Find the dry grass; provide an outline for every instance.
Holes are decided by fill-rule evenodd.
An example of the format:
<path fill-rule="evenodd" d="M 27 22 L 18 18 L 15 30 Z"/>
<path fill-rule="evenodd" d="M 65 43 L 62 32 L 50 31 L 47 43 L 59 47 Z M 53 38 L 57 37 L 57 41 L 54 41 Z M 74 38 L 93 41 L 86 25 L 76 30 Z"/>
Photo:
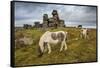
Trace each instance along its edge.
<path fill-rule="evenodd" d="M 59 52 L 60 46 L 58 45 L 52 46 L 52 50 L 51 54 L 47 54 L 47 52 L 45 52 L 45 53 L 41 58 L 37 57 L 38 53 L 38 43 L 39 39 L 44 32 L 45 31 L 42 31 L 38 29 L 31 29 L 19 31 L 15 33 L 15 36 L 17 39 L 20 33 L 24 33 L 25 36 L 29 36 L 29 37 L 33 38 L 33 44 L 31 45 L 26 46 L 28 47 L 23 47 L 19 49 L 15 49 L 15 66 L 33 65 L 48 64 L 64 63 L 70 63 L 85 62 L 92 62 L 97 60 L 96 57 L 96 31 L 95 29 L 91 29 L 91 31 L 89 33 L 89 38 L 88 40 L 82 39 L 80 39 L 79 37 L 80 29 L 76 28 L 60 28 L 58 29 L 52 29 L 54 30 L 48 29 L 48 30 L 52 31 L 56 31 L 63 30 L 68 32 L 69 33 L 68 37 L 68 41 L 69 40 L 76 38 L 79 38 L 78 40 L 74 40 L 67 42 L 66 40 L 66 42 L 68 46 L 68 50 L 66 51 Z"/>

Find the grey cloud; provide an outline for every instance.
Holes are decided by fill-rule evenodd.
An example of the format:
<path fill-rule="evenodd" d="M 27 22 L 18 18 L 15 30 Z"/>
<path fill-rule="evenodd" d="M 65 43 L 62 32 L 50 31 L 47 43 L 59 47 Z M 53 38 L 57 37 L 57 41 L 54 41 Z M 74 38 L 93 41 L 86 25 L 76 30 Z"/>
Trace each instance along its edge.
<path fill-rule="evenodd" d="M 23 19 L 23 21 L 27 19 L 28 21 L 29 19 L 33 20 L 31 19 L 36 20 L 42 20 L 42 17 L 44 13 L 47 13 L 49 16 L 50 18 L 52 10 L 54 9 L 58 10 L 58 11 L 60 18 L 65 20 L 65 22 L 79 22 L 84 23 L 82 22 L 89 23 L 95 23 L 96 25 L 96 7 L 85 6 L 81 6 L 67 5 L 62 5 L 48 4 L 33 3 L 28 3 L 16 2 L 15 7 L 15 17 L 16 21 L 21 20 L 22 21 Z"/>

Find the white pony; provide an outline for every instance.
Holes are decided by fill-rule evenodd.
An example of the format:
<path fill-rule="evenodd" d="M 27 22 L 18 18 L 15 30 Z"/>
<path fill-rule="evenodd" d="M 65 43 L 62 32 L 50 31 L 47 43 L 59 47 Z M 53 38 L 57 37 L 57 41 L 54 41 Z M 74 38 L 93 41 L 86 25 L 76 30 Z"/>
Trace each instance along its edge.
<path fill-rule="evenodd" d="M 54 32 L 46 31 L 41 37 L 39 41 L 39 49 L 40 55 L 38 56 L 42 56 L 42 55 L 44 51 L 46 45 L 48 49 L 48 54 L 52 53 L 51 52 L 51 48 L 50 44 L 56 44 L 60 42 L 61 42 L 61 46 L 60 51 L 62 51 L 64 47 L 64 50 L 67 50 L 67 45 L 65 41 L 67 38 L 67 32 L 62 31 L 58 31 Z"/>
<path fill-rule="evenodd" d="M 85 29 L 81 29 L 81 38 L 83 38 L 88 39 L 89 38 L 88 35 L 88 29 L 84 28 Z"/>

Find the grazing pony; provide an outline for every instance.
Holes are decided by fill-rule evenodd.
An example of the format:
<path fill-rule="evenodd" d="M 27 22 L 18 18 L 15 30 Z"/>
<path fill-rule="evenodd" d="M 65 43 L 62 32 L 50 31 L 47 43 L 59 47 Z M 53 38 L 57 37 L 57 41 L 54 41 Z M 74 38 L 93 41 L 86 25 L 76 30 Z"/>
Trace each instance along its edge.
<path fill-rule="evenodd" d="M 48 54 L 52 53 L 51 52 L 51 48 L 50 44 L 56 44 L 60 42 L 61 44 L 60 52 L 61 51 L 62 51 L 64 47 L 64 50 L 67 50 L 67 46 L 65 41 L 67 38 L 67 32 L 62 31 L 58 31 L 54 32 L 46 31 L 41 37 L 39 41 L 39 49 L 40 55 L 38 56 L 42 56 L 45 48 L 46 46 L 48 49 Z"/>
<path fill-rule="evenodd" d="M 88 35 L 88 29 L 84 28 L 85 29 L 81 29 L 81 35 L 80 33 L 81 38 L 88 39 L 89 38 Z"/>

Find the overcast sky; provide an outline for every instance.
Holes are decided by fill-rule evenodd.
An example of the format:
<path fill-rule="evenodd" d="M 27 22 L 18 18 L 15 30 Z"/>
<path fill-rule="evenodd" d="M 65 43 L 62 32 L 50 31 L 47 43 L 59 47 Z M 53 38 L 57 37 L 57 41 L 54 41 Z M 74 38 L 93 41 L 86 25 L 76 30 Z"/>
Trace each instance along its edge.
<path fill-rule="evenodd" d="M 49 17 L 52 17 L 52 14 L 51 14 L 54 9 L 58 11 L 59 17 L 61 19 L 65 20 L 66 27 L 68 25 L 73 25 L 71 26 L 76 25 L 91 26 L 97 27 L 96 26 L 96 7 L 83 6 L 67 5 L 47 4 L 34 3 L 30 3 L 16 2 L 15 5 L 15 26 L 22 26 L 24 24 L 31 24 L 33 25 L 35 21 L 40 21 L 42 23 L 43 14 L 48 14 Z"/>

